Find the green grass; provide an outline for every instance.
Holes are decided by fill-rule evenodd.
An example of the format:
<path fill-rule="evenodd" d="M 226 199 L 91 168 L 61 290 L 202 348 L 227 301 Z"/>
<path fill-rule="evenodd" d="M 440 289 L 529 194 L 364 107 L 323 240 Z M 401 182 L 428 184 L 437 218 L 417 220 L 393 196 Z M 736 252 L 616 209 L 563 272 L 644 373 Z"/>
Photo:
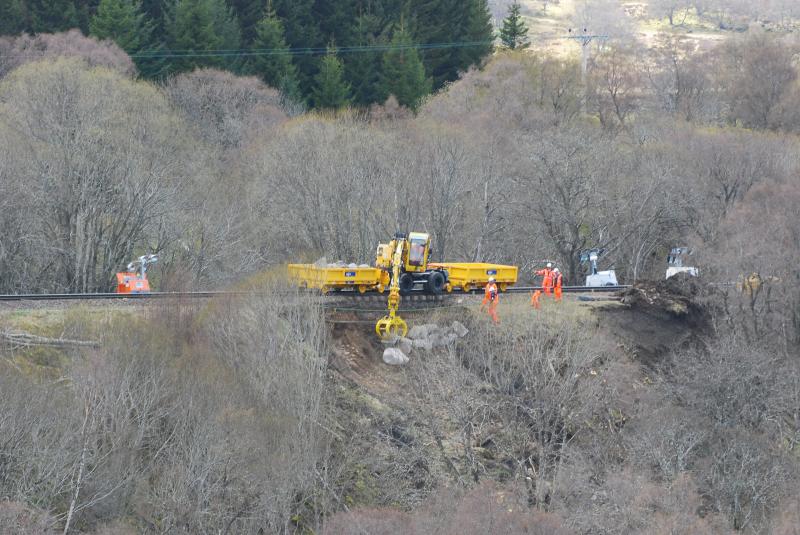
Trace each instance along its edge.
<path fill-rule="evenodd" d="M 66 308 L 52 308 L 18 309 L 7 311 L 0 311 L 0 331 L 29 334 L 49 338 L 60 338 L 93 341 L 102 341 L 108 330 L 135 319 L 135 311 L 130 307 L 100 307 L 77 306 Z M 58 377 L 74 357 L 76 349 L 66 347 L 34 346 L 3 351 L 0 355 L 0 361 L 26 374 L 47 377 Z"/>

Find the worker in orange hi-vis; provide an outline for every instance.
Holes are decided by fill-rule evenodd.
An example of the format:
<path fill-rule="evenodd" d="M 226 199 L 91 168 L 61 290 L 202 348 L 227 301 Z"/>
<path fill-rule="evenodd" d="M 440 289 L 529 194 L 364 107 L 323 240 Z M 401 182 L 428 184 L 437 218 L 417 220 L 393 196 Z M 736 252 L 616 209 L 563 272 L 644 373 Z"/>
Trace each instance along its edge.
<path fill-rule="evenodd" d="M 561 301 L 562 295 L 563 275 L 558 268 L 554 268 L 552 275 L 552 283 L 554 288 L 554 292 L 556 301 Z"/>
<path fill-rule="evenodd" d="M 485 289 L 485 294 L 481 306 L 482 311 L 488 303 L 488 312 L 495 324 L 500 323 L 497 314 L 497 309 L 499 298 L 498 289 L 494 277 L 490 277 Z"/>
<path fill-rule="evenodd" d="M 531 304 L 536 310 L 540 309 L 540 302 L 539 300 L 542 293 L 541 290 L 536 289 L 532 294 L 531 297 Z"/>
<path fill-rule="evenodd" d="M 535 274 L 543 277 L 542 286 L 545 295 L 550 295 L 552 290 L 553 274 L 552 267 L 552 263 L 547 262 L 546 268 L 536 271 Z"/>

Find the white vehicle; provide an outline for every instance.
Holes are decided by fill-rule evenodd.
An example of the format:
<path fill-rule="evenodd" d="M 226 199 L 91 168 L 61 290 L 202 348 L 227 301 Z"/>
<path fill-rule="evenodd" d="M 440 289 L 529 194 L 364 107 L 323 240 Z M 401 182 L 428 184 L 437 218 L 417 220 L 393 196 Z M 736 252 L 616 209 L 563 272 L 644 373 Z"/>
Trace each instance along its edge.
<path fill-rule="evenodd" d="M 614 270 L 597 271 L 597 260 L 604 250 L 600 249 L 592 249 L 581 254 L 581 262 L 590 262 L 591 270 L 590 274 L 586 278 L 585 286 L 590 287 L 618 286 L 618 282 Z"/>
<path fill-rule="evenodd" d="M 688 247 L 676 247 L 671 249 L 670 253 L 667 258 L 668 267 L 666 271 L 666 280 L 679 273 L 686 273 L 691 276 L 695 277 L 699 276 L 699 271 L 696 267 L 684 266 L 684 258 L 693 253 Z"/>

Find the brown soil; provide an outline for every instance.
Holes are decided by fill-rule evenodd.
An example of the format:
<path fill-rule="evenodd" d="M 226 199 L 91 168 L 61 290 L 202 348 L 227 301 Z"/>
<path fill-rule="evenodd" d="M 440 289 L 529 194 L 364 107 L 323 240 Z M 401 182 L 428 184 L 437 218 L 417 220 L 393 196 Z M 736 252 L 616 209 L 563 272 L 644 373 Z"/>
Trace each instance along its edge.
<path fill-rule="evenodd" d="M 613 335 L 620 339 L 634 358 L 649 366 L 656 366 L 667 352 L 673 349 L 691 344 L 701 343 L 711 329 L 710 313 L 699 301 L 702 289 L 695 278 L 680 274 L 667 280 L 655 282 L 642 282 L 621 293 L 621 302 L 624 306 L 605 309 L 601 314 L 600 320 Z"/>
<path fill-rule="evenodd" d="M 384 348 L 374 331 L 374 325 L 368 322 L 361 323 L 361 319 L 357 318 L 355 314 L 338 314 L 336 320 L 343 322 L 351 321 L 354 323 L 334 323 L 332 327 L 332 343 L 330 365 L 344 378 L 358 385 L 371 395 L 382 400 L 394 398 L 403 392 L 402 386 L 404 378 L 401 368 L 387 365 L 381 360 Z"/>

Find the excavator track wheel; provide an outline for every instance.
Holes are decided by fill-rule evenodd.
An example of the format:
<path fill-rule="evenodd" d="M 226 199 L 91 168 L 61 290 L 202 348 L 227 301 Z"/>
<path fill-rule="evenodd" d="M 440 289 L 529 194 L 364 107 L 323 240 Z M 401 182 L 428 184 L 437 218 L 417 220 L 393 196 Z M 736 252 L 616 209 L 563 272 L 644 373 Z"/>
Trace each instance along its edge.
<path fill-rule="evenodd" d="M 408 327 L 406 322 L 400 317 L 395 317 L 385 316 L 376 323 L 375 331 L 383 339 L 387 339 L 393 336 L 405 337 L 408 332 Z"/>

